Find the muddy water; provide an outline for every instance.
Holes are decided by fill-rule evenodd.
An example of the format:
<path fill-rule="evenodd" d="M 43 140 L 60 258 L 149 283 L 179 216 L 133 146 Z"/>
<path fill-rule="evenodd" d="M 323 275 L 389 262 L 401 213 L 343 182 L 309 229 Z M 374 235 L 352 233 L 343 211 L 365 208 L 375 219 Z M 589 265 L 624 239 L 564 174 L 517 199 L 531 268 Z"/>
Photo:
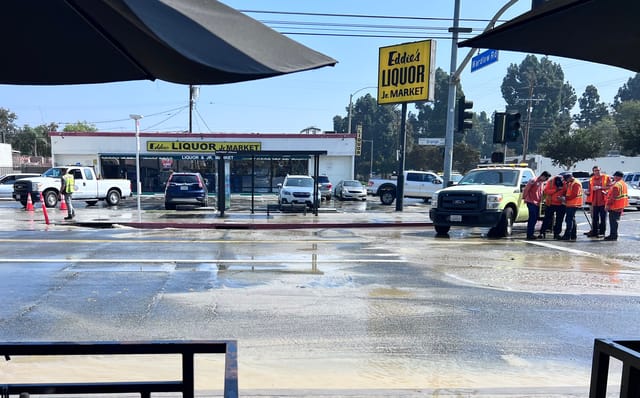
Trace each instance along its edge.
<path fill-rule="evenodd" d="M 392 388 L 415 389 L 428 387 L 433 388 L 493 388 L 497 386 L 513 388 L 567 386 L 582 388 L 588 385 L 589 375 L 585 368 L 577 367 L 573 368 L 565 363 L 542 362 L 538 363 L 510 356 L 504 356 L 504 368 L 478 367 L 472 363 L 460 363 L 441 361 L 435 363 L 426 359 L 363 356 L 359 358 L 264 358 L 260 355 L 253 356 L 239 346 L 239 386 L 244 389 L 388 389 Z M 30 358 L 16 357 L 0 365 L 0 376 L 5 383 L 37 383 L 45 381 L 60 382 L 152 381 L 181 379 L 179 357 L 147 357 L 143 356 L 115 357 L 96 356 L 72 358 L 66 357 L 36 357 Z M 196 390 L 214 390 L 223 388 L 224 364 L 221 356 L 196 358 Z"/>
<path fill-rule="evenodd" d="M 378 240 L 369 237 L 365 248 L 354 244 L 354 252 L 335 261 L 339 249 L 313 242 L 289 255 L 286 266 L 247 261 L 240 264 L 230 261 L 218 272 L 199 266 L 190 271 L 173 271 L 172 265 L 161 268 L 162 274 L 208 273 L 213 289 L 161 291 L 158 308 L 146 314 L 147 325 L 129 324 L 130 330 L 114 322 L 107 327 L 88 310 L 84 324 L 95 337 L 112 339 L 125 338 L 130 334 L 150 338 L 176 338 L 172 333 L 184 333 L 191 338 L 210 338 L 211 330 L 238 339 L 239 380 L 241 389 L 366 389 L 415 388 L 568 387 L 587 388 L 589 381 L 589 351 L 592 338 L 612 335 L 601 317 L 609 316 L 632 299 L 614 301 L 591 314 L 574 301 L 567 305 L 564 295 L 617 295 L 627 297 L 640 294 L 637 257 L 611 256 L 607 253 L 580 251 L 581 245 L 563 246 L 554 243 L 526 244 L 468 240 L 461 251 L 460 241 L 431 239 L 425 243 L 424 235 L 385 231 Z M 133 356 L 124 358 L 99 357 L 77 358 L 14 358 L 10 361 L 0 361 L 0 380 L 9 383 L 28 382 L 172 380 L 180 377 L 179 358 Z M 223 381 L 223 360 L 220 355 L 197 359 L 196 387 L 200 390 L 220 389 Z M 577 336 L 581 340 L 578 346 L 554 356 L 546 346 L 571 343 Z M 84 337 L 83 331 L 60 328 L 59 335 L 72 340 Z M 172 316 L 193 325 L 189 330 L 176 332 Z M 82 278 L 91 278 L 97 272 L 75 268 Z M 499 294 L 504 292 L 536 292 L 522 296 Z M 271 260 L 271 251 L 258 256 L 258 260 Z M 638 329 L 618 328 L 633 336 Z M 582 318 L 591 315 L 596 321 L 588 324 Z M 363 252 L 371 261 L 360 262 Z M 491 299 L 483 308 L 481 302 L 484 297 Z M 607 298 L 589 300 L 591 305 Z M 549 299 L 549 308 L 539 302 Z M 86 292 L 83 297 L 97 298 Z"/>

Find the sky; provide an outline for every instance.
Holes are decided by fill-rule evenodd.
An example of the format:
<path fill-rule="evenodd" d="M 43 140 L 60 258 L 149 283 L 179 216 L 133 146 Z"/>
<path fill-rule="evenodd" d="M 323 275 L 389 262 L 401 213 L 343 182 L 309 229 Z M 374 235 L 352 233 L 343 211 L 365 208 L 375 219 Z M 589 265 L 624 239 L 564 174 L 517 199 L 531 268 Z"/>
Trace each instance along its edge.
<path fill-rule="evenodd" d="M 406 0 L 384 1 L 344 0 L 222 0 L 226 4 L 241 11 L 280 32 L 305 32 L 328 33 L 324 35 L 286 34 L 291 38 L 338 61 L 336 66 L 295 73 L 278 77 L 234 84 L 201 86 L 192 116 L 193 132 L 214 133 L 296 133 L 311 126 L 326 131 L 333 130 L 333 117 L 338 115 L 346 118 L 350 95 L 354 100 L 368 93 L 376 97 L 379 48 L 428 38 L 384 37 L 343 37 L 335 34 L 355 29 L 386 36 L 416 35 L 417 28 L 423 28 L 436 43 L 435 65 L 448 73 L 451 69 L 452 40 L 446 29 L 452 25 L 454 0 Z M 87 85 L 53 86 L 28 86 L 0 85 L 0 106 L 16 114 L 18 127 L 57 123 L 61 129 L 67 124 L 84 121 L 95 125 L 100 132 L 131 132 L 136 128 L 130 114 L 144 115 L 139 128 L 144 132 L 170 132 L 189 131 L 189 87 L 157 80 Z M 519 64 L 527 54 L 500 50 L 498 62 L 471 73 L 468 65 L 461 77 L 462 88 L 467 99 L 474 102 L 473 112 L 504 111 L 505 104 L 499 89 L 509 64 Z M 612 103 L 617 90 L 636 74 L 624 69 L 582 61 L 552 56 L 551 61 L 561 64 L 566 80 L 573 86 L 579 99 L 588 84 L 596 85 L 602 102 Z M 461 39 L 478 35 L 507 0 L 460 0 L 460 26 L 474 28 L 473 34 L 461 35 Z M 499 19 L 503 21 L 529 11 L 531 0 L 520 0 Z M 432 18 L 426 19 L 369 18 L 344 17 L 337 14 Z M 471 49 L 457 49 L 457 66 Z M 327 16 L 309 16 L 283 13 L 331 14 Z M 387 25 L 402 26 L 394 30 L 384 29 Z"/>

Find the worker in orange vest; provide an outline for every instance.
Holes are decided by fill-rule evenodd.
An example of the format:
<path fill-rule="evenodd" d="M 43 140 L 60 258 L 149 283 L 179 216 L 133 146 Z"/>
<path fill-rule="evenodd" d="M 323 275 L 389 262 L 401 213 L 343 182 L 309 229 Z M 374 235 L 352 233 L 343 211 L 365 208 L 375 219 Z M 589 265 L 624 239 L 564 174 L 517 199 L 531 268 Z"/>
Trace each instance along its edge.
<path fill-rule="evenodd" d="M 566 192 L 564 198 L 566 208 L 565 219 L 565 231 L 562 240 L 566 240 L 575 241 L 577 237 L 577 228 L 575 220 L 575 216 L 577 209 L 582 207 L 583 201 L 583 192 L 581 183 L 575 179 L 572 173 L 566 172 L 568 173 L 563 173 L 563 178 L 566 183 Z"/>
<path fill-rule="evenodd" d="M 592 227 L 590 231 L 585 234 L 589 237 L 593 237 L 604 236 L 606 232 L 606 223 L 607 213 L 605 209 L 607 198 L 607 189 L 612 182 L 610 177 L 607 174 L 601 173 L 599 166 L 595 166 L 591 169 L 593 173 L 589 181 L 589 188 L 587 200 L 591 207 L 592 223 Z"/>
<path fill-rule="evenodd" d="M 622 179 L 624 175 L 621 171 L 617 171 L 613 175 L 614 177 L 614 181 L 609 190 L 606 208 L 609 214 L 610 234 L 603 239 L 606 241 L 616 241 L 618 237 L 618 229 L 619 221 L 623 212 L 624 208 L 628 206 L 628 202 L 627 185 Z"/>
<path fill-rule="evenodd" d="M 565 206 L 562 199 L 564 198 L 566 190 L 566 185 L 561 175 L 558 175 L 549 180 L 545 186 L 544 190 L 545 204 L 544 217 L 538 238 L 545 238 L 546 232 L 552 229 L 554 239 L 558 240 L 561 239 L 562 224 L 563 224 L 565 212 Z"/>

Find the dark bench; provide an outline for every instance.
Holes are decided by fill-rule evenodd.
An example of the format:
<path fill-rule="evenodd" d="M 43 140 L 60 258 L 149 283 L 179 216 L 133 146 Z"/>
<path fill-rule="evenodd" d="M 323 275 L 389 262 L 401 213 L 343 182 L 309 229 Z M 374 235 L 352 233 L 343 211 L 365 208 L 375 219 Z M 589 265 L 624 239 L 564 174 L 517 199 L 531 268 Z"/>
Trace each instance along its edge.
<path fill-rule="evenodd" d="M 35 384 L 7 384 L 0 378 L 0 389 L 3 396 L 35 394 L 41 395 L 56 394 L 108 394 L 139 393 L 142 398 L 150 398 L 152 392 L 181 392 L 183 398 L 193 398 L 195 394 L 194 373 L 194 354 L 225 354 L 224 398 L 238 398 L 237 342 L 232 340 L 205 340 L 203 341 L 153 341 L 131 342 L 24 342 L 0 344 L 0 355 L 4 355 L 7 360 L 12 356 L 42 356 L 55 355 L 59 356 L 122 355 L 139 355 L 143 354 L 158 355 L 181 355 L 181 380 L 121 382 L 103 382 L 63 383 L 43 382 Z"/>
<path fill-rule="evenodd" d="M 304 215 L 306 215 L 308 207 L 306 204 L 281 204 L 280 207 L 280 211 L 285 212 L 289 212 L 304 213 Z"/>

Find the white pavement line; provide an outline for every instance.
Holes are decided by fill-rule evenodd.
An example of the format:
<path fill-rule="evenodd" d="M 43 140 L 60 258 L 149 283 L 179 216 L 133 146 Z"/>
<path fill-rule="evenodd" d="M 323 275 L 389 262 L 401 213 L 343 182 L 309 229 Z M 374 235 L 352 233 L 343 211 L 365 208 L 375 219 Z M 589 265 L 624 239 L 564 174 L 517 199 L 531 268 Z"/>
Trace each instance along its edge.
<path fill-rule="evenodd" d="M 575 254 L 586 257 L 601 258 L 608 258 L 604 256 L 586 251 L 580 250 L 575 249 L 550 243 L 539 241 L 528 241 L 523 239 L 523 241 L 529 244 L 541 246 L 550 248 L 555 249 L 559 251 L 562 251 Z"/>
<path fill-rule="evenodd" d="M 142 263 L 148 264 L 167 263 L 210 263 L 243 264 L 251 263 L 260 264 L 285 263 L 307 264 L 311 262 L 322 264 L 343 263 L 405 263 L 407 260 L 397 259 L 328 259 L 324 260 L 320 259 L 299 259 L 277 260 L 241 259 L 217 259 L 213 260 L 205 259 L 89 259 L 85 258 L 79 259 L 68 258 L 54 259 L 49 258 L 45 259 L 35 258 L 6 259 L 0 258 L 0 263 L 64 263 L 68 262 L 79 263 L 127 263 L 131 264 Z"/>

